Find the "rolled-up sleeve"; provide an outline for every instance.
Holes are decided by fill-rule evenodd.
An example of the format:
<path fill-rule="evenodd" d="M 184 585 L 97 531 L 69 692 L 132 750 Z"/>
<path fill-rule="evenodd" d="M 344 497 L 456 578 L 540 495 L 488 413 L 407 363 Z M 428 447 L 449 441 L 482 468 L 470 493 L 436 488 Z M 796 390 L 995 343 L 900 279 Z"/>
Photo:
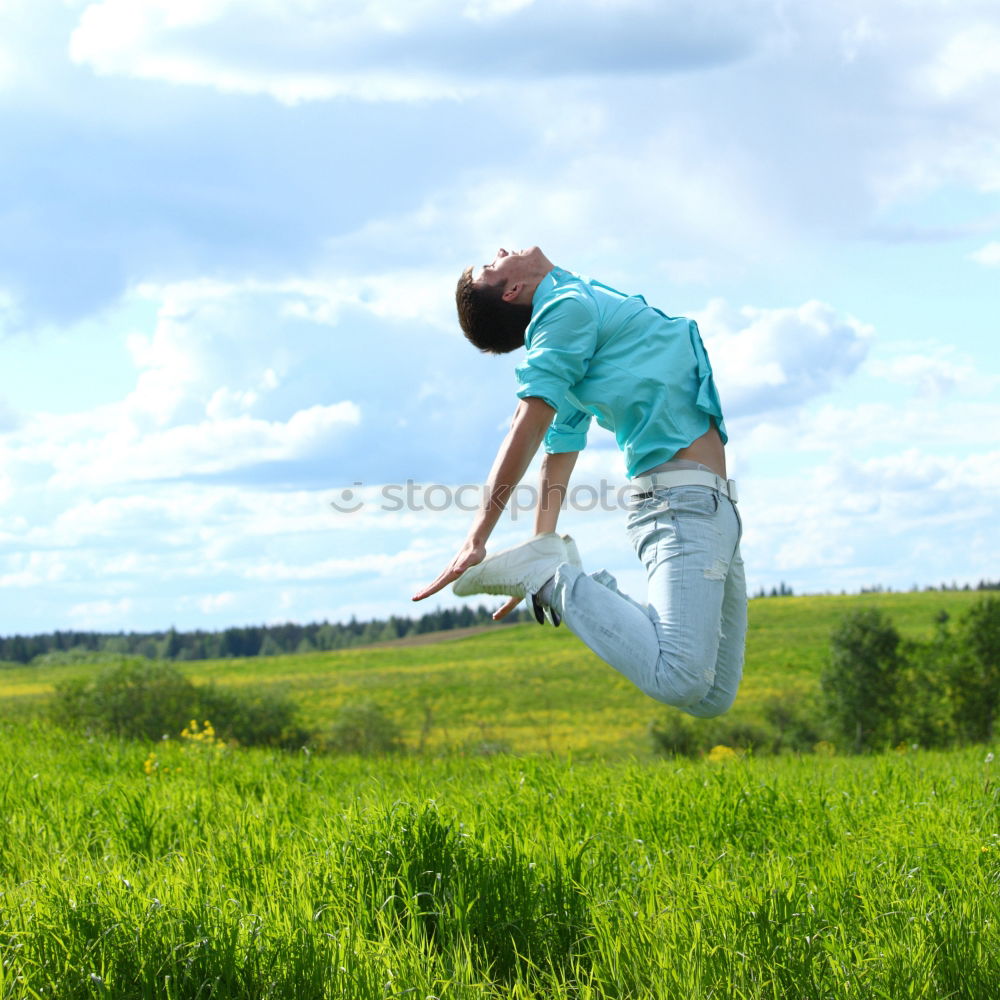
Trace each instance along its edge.
<path fill-rule="evenodd" d="M 566 398 L 558 410 L 546 434 L 544 441 L 544 449 L 549 455 L 583 450 L 586 444 L 588 432 L 592 418 L 591 414 L 578 408 Z"/>

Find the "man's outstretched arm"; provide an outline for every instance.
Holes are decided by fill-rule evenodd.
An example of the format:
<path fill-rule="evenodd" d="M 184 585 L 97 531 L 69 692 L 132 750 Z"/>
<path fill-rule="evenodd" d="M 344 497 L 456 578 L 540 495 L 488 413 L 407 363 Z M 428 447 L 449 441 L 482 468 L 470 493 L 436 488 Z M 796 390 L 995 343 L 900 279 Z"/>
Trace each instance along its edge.
<path fill-rule="evenodd" d="M 417 601 L 433 595 L 458 578 L 467 569 L 485 559 L 485 546 L 514 489 L 521 480 L 551 424 L 555 410 L 539 397 L 529 397 L 520 401 L 514 415 L 509 432 L 500 446 L 486 485 L 484 501 L 477 514 L 465 542 L 454 559 L 435 581 L 415 594 L 412 599 Z"/>
<path fill-rule="evenodd" d="M 540 472 L 540 483 L 538 503 L 535 520 L 535 533 L 540 534 L 556 531 L 559 514 L 567 493 L 569 482 L 579 453 L 578 451 L 546 454 L 543 460 Z M 492 615 L 493 619 L 497 621 L 502 620 L 515 609 L 522 599 L 514 596 Z"/>

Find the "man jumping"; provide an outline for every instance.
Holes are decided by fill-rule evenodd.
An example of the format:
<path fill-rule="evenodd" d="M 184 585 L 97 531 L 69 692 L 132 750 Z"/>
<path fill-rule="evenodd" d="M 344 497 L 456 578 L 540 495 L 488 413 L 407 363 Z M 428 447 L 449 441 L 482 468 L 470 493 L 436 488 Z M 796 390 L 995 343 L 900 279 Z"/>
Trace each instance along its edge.
<path fill-rule="evenodd" d="M 700 718 L 720 715 L 732 706 L 741 679 L 746 628 L 746 588 L 739 543 L 742 531 L 735 485 L 727 476 L 724 444 L 728 440 L 710 363 L 695 322 L 667 316 L 644 301 L 554 266 L 536 246 L 516 253 L 500 249 L 491 264 L 464 271 L 455 290 L 459 321 L 468 339 L 482 351 L 499 355 L 526 346 L 526 357 L 517 367 L 519 404 L 488 478 L 485 500 L 460 551 L 440 576 L 412 598 L 420 601 L 453 582 L 456 595 L 501 594 L 511 598 L 493 617 L 503 618 L 524 598 L 532 603 L 537 619 L 565 623 L 590 649 L 652 697 Z M 610 573 L 584 574 L 573 539 L 556 533 L 557 518 L 578 455 L 592 418 L 616 435 L 635 492 L 628 519 L 628 534 L 648 576 L 648 604 L 641 604 L 619 591 Z M 543 441 L 545 448 L 533 539 L 488 557 L 484 548 L 511 494 Z"/>

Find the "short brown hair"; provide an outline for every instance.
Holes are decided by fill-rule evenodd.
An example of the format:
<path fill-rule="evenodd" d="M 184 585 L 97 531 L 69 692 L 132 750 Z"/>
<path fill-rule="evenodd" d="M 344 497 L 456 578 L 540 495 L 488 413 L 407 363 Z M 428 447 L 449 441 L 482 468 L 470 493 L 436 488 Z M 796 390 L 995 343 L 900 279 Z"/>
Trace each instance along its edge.
<path fill-rule="evenodd" d="M 456 286 L 456 303 L 460 325 L 467 339 L 481 351 L 494 354 L 508 353 L 524 345 L 525 332 L 531 317 L 531 306 L 506 302 L 502 298 L 505 285 L 474 285 L 471 266 L 463 272 Z"/>

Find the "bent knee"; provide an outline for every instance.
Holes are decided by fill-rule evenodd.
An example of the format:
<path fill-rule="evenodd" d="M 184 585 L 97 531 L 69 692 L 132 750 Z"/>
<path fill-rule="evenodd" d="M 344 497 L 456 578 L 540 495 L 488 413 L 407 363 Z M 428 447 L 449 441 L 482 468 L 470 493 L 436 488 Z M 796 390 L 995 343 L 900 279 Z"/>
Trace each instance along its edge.
<path fill-rule="evenodd" d="M 714 682 L 714 671 L 693 669 L 681 671 L 668 668 L 664 669 L 661 660 L 661 668 L 656 675 L 656 690 L 649 692 L 653 697 L 664 703 L 695 714 L 692 710 L 702 704 L 711 692 Z"/>
<path fill-rule="evenodd" d="M 735 693 L 730 695 L 715 690 L 709 692 L 705 697 L 696 703 L 686 706 L 682 706 L 682 710 L 695 717 L 702 718 L 713 718 L 725 714 L 732 706 L 735 700 Z"/>
<path fill-rule="evenodd" d="M 726 713 L 732 706 L 737 695 L 738 683 L 734 686 L 728 683 L 718 684 L 720 678 L 714 665 L 707 667 L 700 665 L 688 665 L 682 669 L 670 669 L 661 659 L 661 669 L 656 673 L 657 690 L 649 692 L 656 699 L 698 718 L 713 718 Z"/>

